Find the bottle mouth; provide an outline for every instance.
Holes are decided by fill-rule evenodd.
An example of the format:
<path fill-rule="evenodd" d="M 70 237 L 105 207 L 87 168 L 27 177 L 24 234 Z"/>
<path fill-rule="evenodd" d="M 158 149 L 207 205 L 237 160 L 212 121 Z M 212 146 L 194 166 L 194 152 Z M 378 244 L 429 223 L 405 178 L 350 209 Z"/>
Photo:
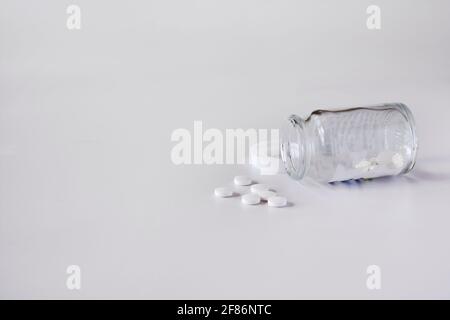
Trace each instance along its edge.
<path fill-rule="evenodd" d="M 395 103 L 395 108 L 401 113 L 410 127 L 410 132 L 412 140 L 411 147 L 411 160 L 409 164 L 407 165 L 402 173 L 407 173 L 413 169 L 415 165 L 416 161 L 418 145 L 418 141 L 416 131 L 416 126 L 414 117 L 412 113 L 408 107 L 405 104 L 401 103 L 397 103 L 396 105 Z"/>
<path fill-rule="evenodd" d="M 307 155 L 308 153 L 306 139 L 305 120 L 296 115 L 290 115 L 282 127 L 280 145 L 280 151 L 282 160 L 287 173 L 294 179 L 299 180 L 303 178 L 307 169 Z"/>

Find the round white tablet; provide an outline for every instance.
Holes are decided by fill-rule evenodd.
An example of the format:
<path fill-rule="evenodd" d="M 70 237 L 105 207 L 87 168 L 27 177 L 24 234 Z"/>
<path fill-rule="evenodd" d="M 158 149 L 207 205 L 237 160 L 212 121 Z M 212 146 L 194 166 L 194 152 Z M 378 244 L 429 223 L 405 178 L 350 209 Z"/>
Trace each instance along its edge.
<path fill-rule="evenodd" d="M 268 206 L 273 207 L 283 207 L 287 205 L 287 199 L 284 197 L 279 196 L 275 196 L 268 199 Z"/>
<path fill-rule="evenodd" d="M 246 194 L 241 197 L 241 201 L 243 204 L 250 205 L 254 205 L 259 204 L 261 200 L 259 196 L 258 195 L 253 193 L 248 193 L 250 194 Z"/>
<path fill-rule="evenodd" d="M 233 194 L 233 190 L 231 188 L 225 187 L 217 187 L 219 188 L 215 188 L 214 193 L 216 196 L 221 197 L 231 197 Z"/>
<path fill-rule="evenodd" d="M 259 192 L 258 193 L 258 194 L 261 198 L 262 200 L 267 201 L 269 198 L 274 197 L 277 195 L 276 192 L 270 191 L 271 190 L 267 190 Z"/>
<path fill-rule="evenodd" d="M 243 186 L 251 185 L 252 181 L 249 177 L 245 176 L 237 176 L 235 177 L 234 178 L 234 182 L 236 185 Z"/>
<path fill-rule="evenodd" d="M 263 191 L 267 191 L 269 190 L 269 186 L 265 184 L 254 184 L 253 186 L 252 184 L 250 188 L 251 192 L 258 194 Z"/>
<path fill-rule="evenodd" d="M 401 154 L 397 153 L 392 156 L 392 162 L 396 168 L 400 168 L 404 166 L 404 160 Z"/>

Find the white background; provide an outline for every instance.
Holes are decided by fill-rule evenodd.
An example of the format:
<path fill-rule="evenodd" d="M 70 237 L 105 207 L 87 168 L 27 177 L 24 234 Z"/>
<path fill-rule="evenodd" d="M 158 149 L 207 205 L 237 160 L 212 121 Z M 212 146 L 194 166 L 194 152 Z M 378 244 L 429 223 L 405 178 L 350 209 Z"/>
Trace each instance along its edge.
<path fill-rule="evenodd" d="M 262 298 L 450 298 L 450 141 L 449 111 L 450 91 L 450 2 L 445 0 L 418 1 L 332 1 L 266 0 L 50 1 L 1 0 L 0 9 L 0 298 Z M 418 127 L 419 151 L 416 168 L 407 176 L 381 179 L 360 184 L 317 185 L 294 182 L 284 175 L 262 177 L 245 166 L 174 166 L 170 160 L 171 134 L 177 128 L 193 129 L 193 120 L 201 120 L 206 128 L 276 128 L 289 113 L 305 115 L 317 108 L 365 105 L 382 102 L 404 102 L 412 109 Z M 213 187 L 230 184 L 235 174 L 249 174 L 259 182 L 270 183 L 294 204 L 285 209 L 270 209 L 265 206 L 243 207 L 238 198 L 218 199 L 213 196 Z M 82 267 L 82 287 L 79 292 L 66 289 L 66 267 L 73 264 Z M 66 27 L 66 7 L 74 3 L 81 7 L 82 30 L 69 31 Z M 366 289 L 366 266 L 378 264 L 382 271 L 382 290 Z M 366 29 L 366 8 L 373 3 L 381 7 L 381 30 Z"/>

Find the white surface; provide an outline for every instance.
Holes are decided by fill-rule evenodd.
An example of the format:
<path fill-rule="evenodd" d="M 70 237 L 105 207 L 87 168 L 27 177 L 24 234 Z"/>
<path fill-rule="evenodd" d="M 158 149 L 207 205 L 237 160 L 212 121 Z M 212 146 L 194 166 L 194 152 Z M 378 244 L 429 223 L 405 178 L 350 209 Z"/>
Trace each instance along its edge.
<path fill-rule="evenodd" d="M 251 184 L 252 182 L 252 181 L 249 177 L 245 176 L 238 176 L 234 177 L 234 183 L 239 186 L 246 186 Z"/>
<path fill-rule="evenodd" d="M 371 298 L 450 298 L 450 107 L 450 2 L 446 0 L 416 1 L 376 1 L 382 8 L 382 30 L 372 32 L 366 28 L 366 9 L 373 1 L 258 1 L 246 0 L 214 1 L 75 1 L 82 9 L 82 30 L 66 30 L 66 2 L 5 0 L 0 13 L 0 298 Z M 305 115 L 317 107 L 339 107 L 388 101 L 405 102 L 413 111 L 418 126 L 419 156 L 416 167 L 408 176 L 347 184 L 319 185 L 306 182 L 299 184 L 284 175 L 260 176 L 248 166 L 214 165 L 174 165 L 170 160 L 171 134 L 177 127 L 192 130 L 193 120 L 201 120 L 208 128 L 274 128 L 290 113 Z M 231 183 L 235 174 L 251 175 L 258 182 L 273 185 L 293 203 L 284 209 L 241 205 L 239 197 L 219 199 L 211 192 L 216 186 Z M 66 267 L 73 264 L 82 267 L 82 287 L 79 292 L 66 289 Z M 366 289 L 366 267 L 375 263 L 382 269 L 382 290 Z"/>

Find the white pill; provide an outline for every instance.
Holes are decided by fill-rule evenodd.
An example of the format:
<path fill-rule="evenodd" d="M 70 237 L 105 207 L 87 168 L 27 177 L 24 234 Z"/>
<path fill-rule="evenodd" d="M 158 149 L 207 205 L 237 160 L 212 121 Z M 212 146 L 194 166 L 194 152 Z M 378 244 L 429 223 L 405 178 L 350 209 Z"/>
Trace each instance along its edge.
<path fill-rule="evenodd" d="M 255 205 L 260 203 L 261 199 L 259 196 L 259 195 L 252 193 L 248 193 L 250 194 L 246 194 L 241 197 L 241 201 L 243 204 L 250 205 Z"/>
<path fill-rule="evenodd" d="M 216 196 L 221 197 L 231 197 L 233 194 L 233 190 L 231 188 L 225 187 L 217 187 L 219 188 L 215 188 L 214 193 Z"/>
<path fill-rule="evenodd" d="M 264 184 L 255 184 L 250 187 L 251 192 L 258 194 L 263 191 L 267 191 L 269 190 L 269 186 Z"/>
<path fill-rule="evenodd" d="M 268 190 L 264 190 L 266 191 L 262 191 L 257 193 L 261 198 L 262 200 L 267 201 L 269 198 L 274 197 L 277 195 L 276 192 L 275 192 Z"/>
<path fill-rule="evenodd" d="M 389 150 L 384 150 L 378 154 L 376 158 L 378 163 L 383 164 L 390 164 L 392 158 L 394 154 L 394 152 Z"/>
<path fill-rule="evenodd" d="M 370 162 L 366 160 L 363 160 L 359 162 L 353 166 L 357 169 L 359 169 L 363 171 L 369 171 L 370 166 L 371 164 Z"/>
<path fill-rule="evenodd" d="M 251 185 L 252 181 L 249 177 L 245 176 L 237 176 L 235 177 L 234 178 L 234 182 L 236 185 L 243 186 Z"/>
<path fill-rule="evenodd" d="M 392 161 L 394 165 L 396 168 L 400 168 L 404 166 L 404 160 L 401 154 L 397 153 L 392 156 Z"/>
<path fill-rule="evenodd" d="M 283 207 L 287 205 L 287 199 L 284 197 L 279 196 L 275 196 L 268 199 L 268 206 L 273 207 Z"/>

